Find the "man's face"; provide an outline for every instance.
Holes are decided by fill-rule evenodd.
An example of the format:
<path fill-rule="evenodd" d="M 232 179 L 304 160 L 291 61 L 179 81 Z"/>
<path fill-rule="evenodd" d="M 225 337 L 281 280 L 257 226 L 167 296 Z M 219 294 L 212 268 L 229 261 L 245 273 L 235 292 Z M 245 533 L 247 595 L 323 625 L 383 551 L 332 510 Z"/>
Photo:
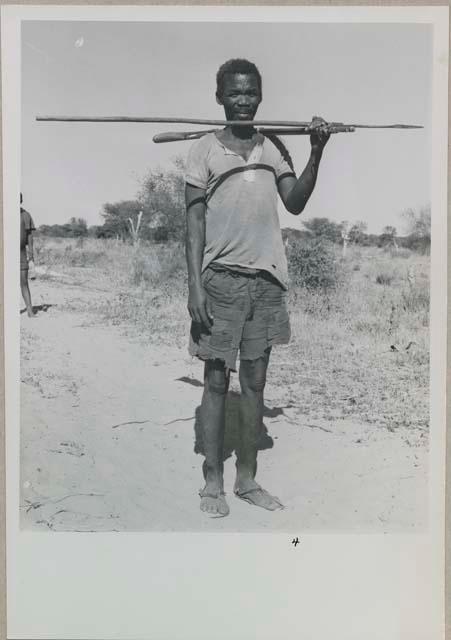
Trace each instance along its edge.
<path fill-rule="evenodd" d="M 226 74 L 224 78 L 223 90 L 222 95 L 217 96 L 217 102 L 224 106 L 225 114 L 227 120 L 252 120 L 256 113 L 262 98 L 258 83 L 257 77 L 253 74 Z"/>

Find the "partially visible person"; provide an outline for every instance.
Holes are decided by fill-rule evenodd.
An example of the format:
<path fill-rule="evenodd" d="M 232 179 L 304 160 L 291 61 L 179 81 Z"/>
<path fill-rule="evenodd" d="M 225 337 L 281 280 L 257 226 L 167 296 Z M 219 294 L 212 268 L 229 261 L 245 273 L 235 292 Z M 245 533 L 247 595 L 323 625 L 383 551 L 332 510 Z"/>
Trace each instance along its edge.
<path fill-rule="evenodd" d="M 30 213 L 20 206 L 20 278 L 21 292 L 25 303 L 28 316 L 33 318 L 37 315 L 33 308 L 28 281 L 30 265 L 34 270 L 34 259 L 33 232 L 35 229 L 34 223 Z M 23 197 L 21 192 L 20 197 L 20 205 L 22 205 Z"/>

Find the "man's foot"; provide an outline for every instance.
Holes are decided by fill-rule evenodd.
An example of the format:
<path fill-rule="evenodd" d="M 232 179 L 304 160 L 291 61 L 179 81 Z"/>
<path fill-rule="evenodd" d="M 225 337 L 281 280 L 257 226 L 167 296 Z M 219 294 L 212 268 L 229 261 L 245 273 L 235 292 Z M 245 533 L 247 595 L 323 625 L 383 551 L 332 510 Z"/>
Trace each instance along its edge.
<path fill-rule="evenodd" d="M 33 307 L 29 308 L 27 308 L 27 313 L 28 317 L 35 317 L 37 316 L 37 312 L 34 311 Z"/>
<path fill-rule="evenodd" d="M 198 492 L 201 498 L 200 509 L 205 512 L 215 517 L 224 517 L 228 515 L 230 510 L 225 498 L 225 492 L 218 490 L 211 491 L 206 488 Z"/>
<path fill-rule="evenodd" d="M 284 506 L 278 498 L 270 494 L 256 483 L 255 481 L 249 482 L 241 484 L 235 483 L 234 492 L 237 497 L 253 505 L 272 511 L 284 509 Z"/>

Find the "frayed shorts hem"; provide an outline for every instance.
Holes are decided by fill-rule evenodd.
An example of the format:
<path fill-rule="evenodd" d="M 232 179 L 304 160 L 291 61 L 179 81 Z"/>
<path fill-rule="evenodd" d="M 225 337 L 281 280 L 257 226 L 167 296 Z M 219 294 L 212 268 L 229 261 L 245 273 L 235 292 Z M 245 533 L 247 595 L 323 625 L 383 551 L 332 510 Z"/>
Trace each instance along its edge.
<path fill-rule="evenodd" d="M 226 354 L 203 349 L 200 345 L 196 344 L 191 338 L 189 349 L 189 355 L 205 362 L 210 361 L 219 361 L 223 363 L 226 370 L 237 372 L 237 362 L 239 353 L 239 360 L 254 361 L 264 357 L 273 346 L 289 344 L 290 339 L 290 335 L 269 341 L 265 345 L 258 349 L 253 350 L 248 348 L 240 352 L 238 348 Z"/>

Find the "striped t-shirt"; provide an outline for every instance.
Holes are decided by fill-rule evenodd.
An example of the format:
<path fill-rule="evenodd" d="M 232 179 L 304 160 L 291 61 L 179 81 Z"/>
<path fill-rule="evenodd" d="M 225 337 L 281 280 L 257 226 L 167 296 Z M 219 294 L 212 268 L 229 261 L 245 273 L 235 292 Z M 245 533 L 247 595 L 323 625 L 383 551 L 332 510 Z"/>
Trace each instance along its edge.
<path fill-rule="evenodd" d="M 206 190 L 206 238 L 202 271 L 213 261 L 229 266 L 235 266 L 268 271 L 286 288 L 288 283 L 287 264 L 281 233 L 277 208 L 278 182 L 285 176 L 294 176 L 293 171 L 276 146 L 262 134 L 258 134 L 257 142 L 247 162 L 239 155 L 222 144 L 214 133 L 209 133 L 193 144 L 188 155 L 185 178 L 187 183 Z"/>

